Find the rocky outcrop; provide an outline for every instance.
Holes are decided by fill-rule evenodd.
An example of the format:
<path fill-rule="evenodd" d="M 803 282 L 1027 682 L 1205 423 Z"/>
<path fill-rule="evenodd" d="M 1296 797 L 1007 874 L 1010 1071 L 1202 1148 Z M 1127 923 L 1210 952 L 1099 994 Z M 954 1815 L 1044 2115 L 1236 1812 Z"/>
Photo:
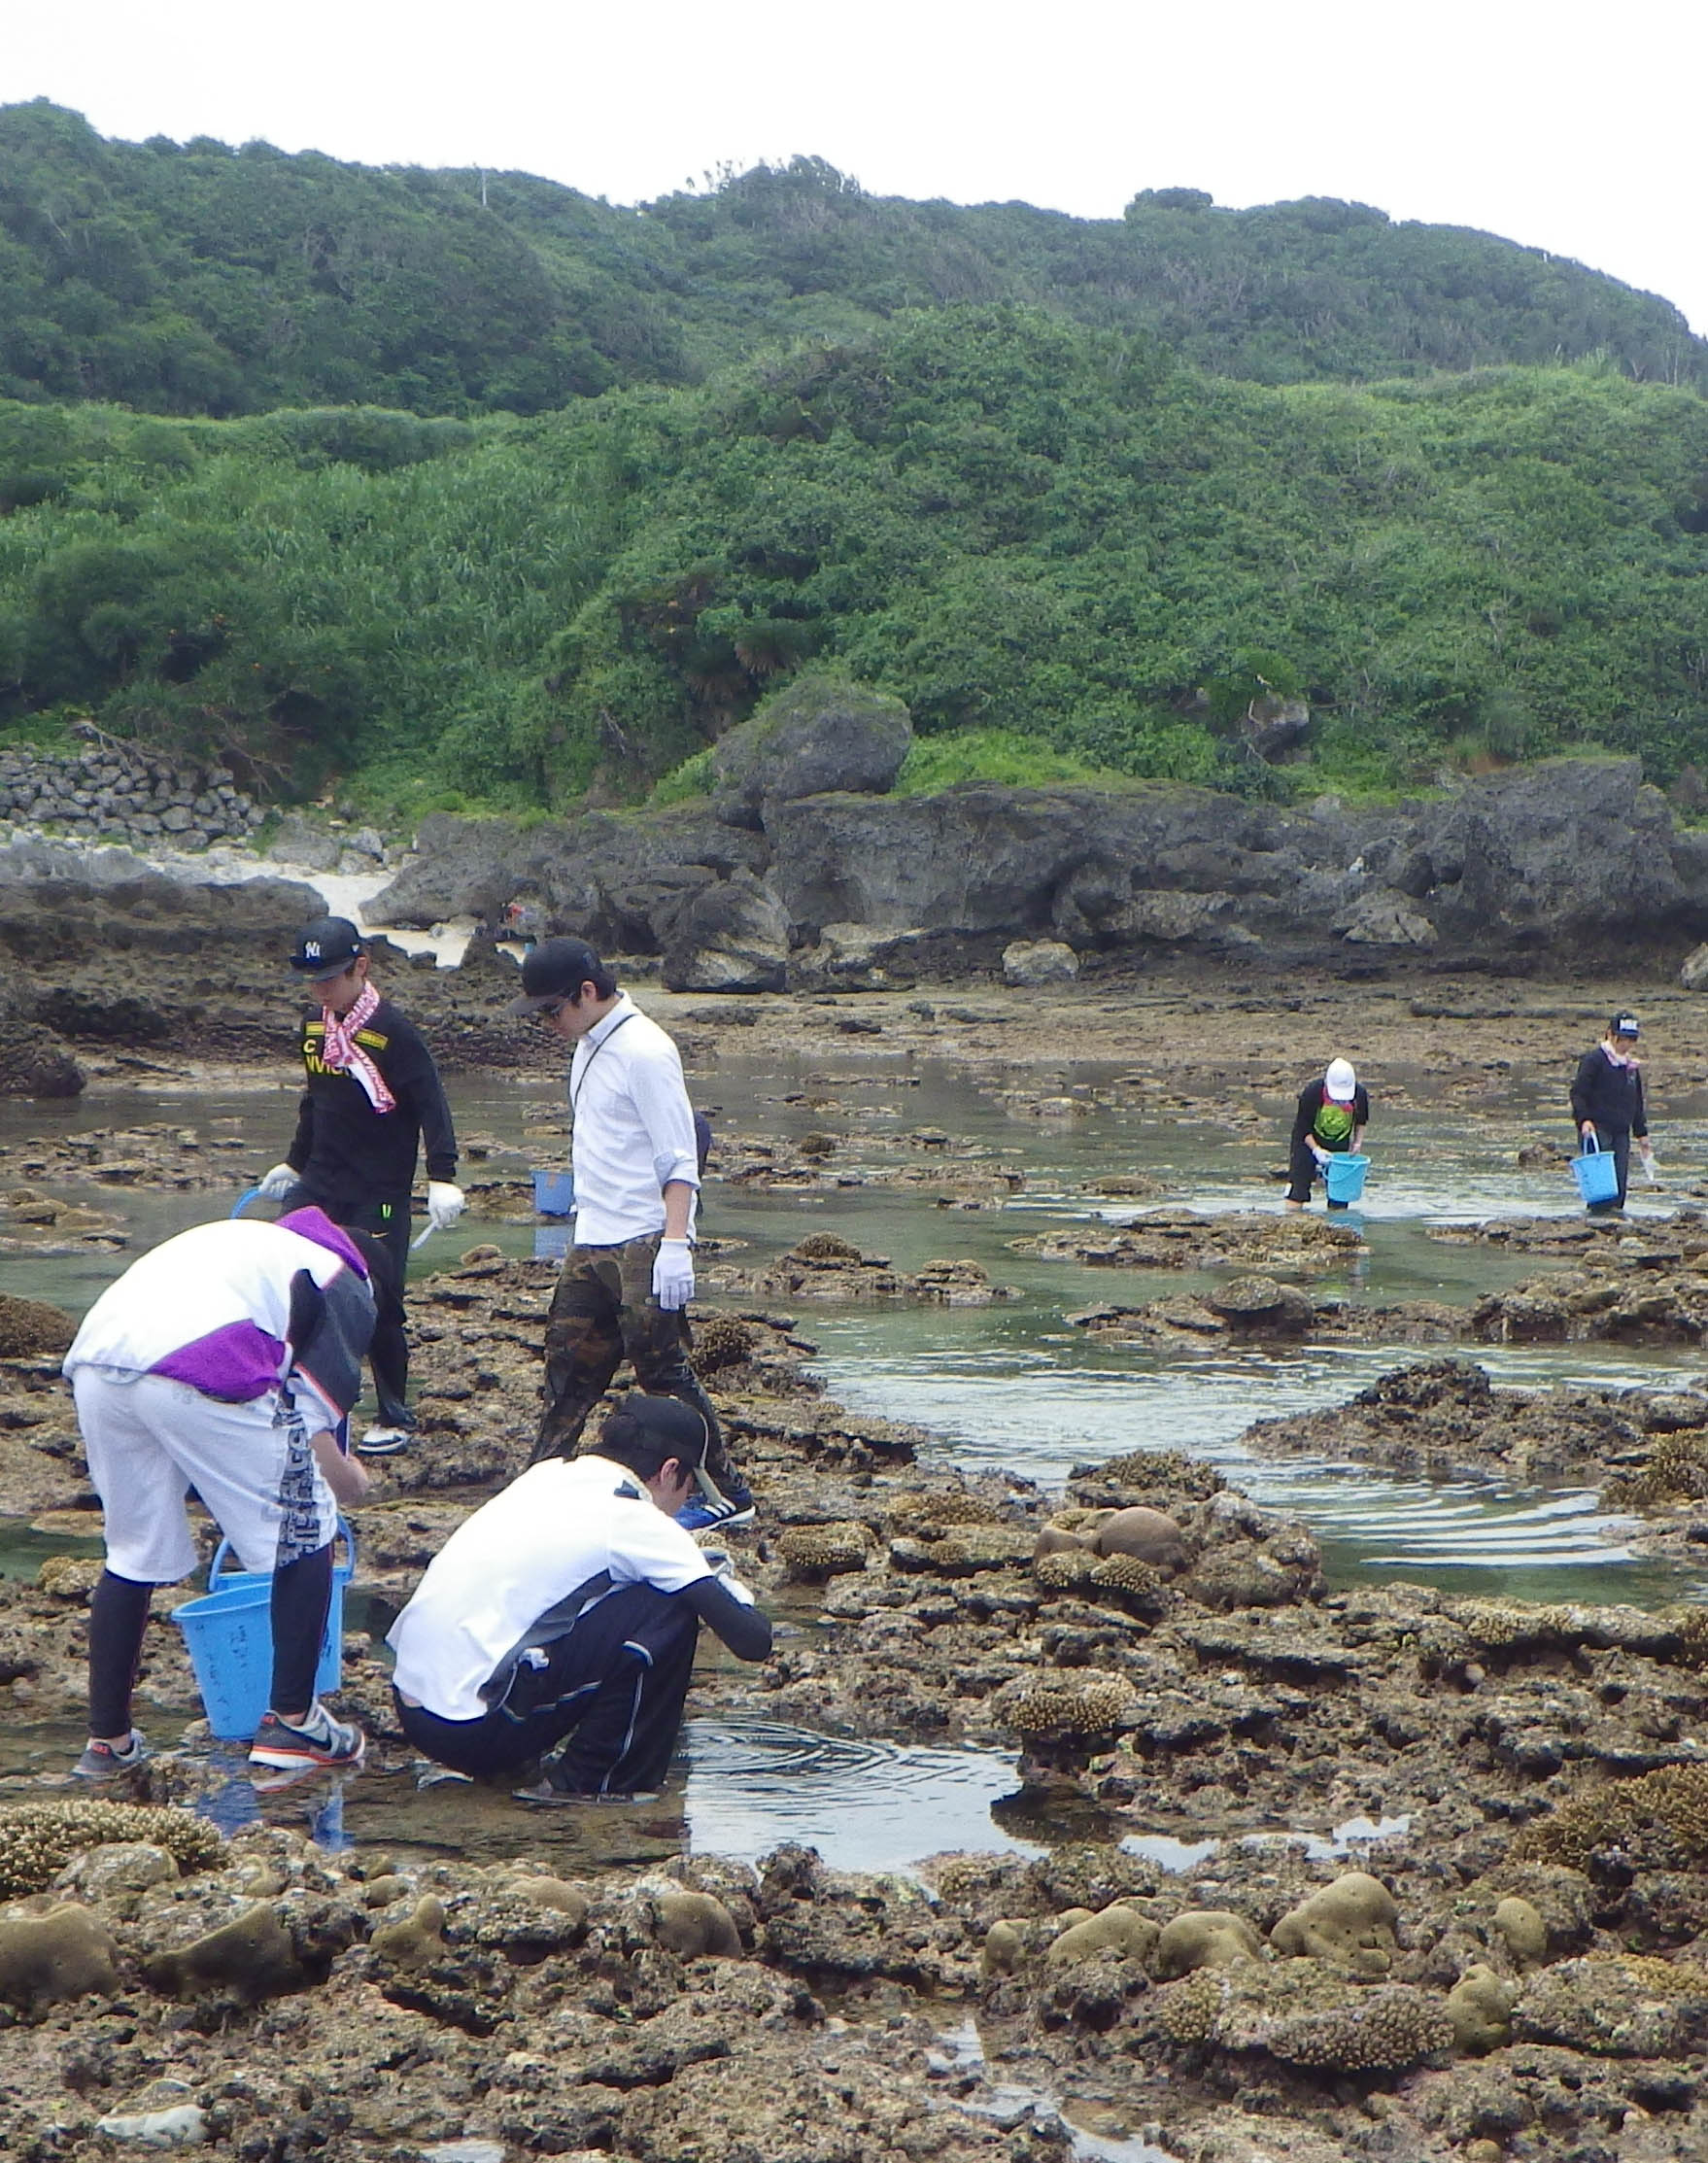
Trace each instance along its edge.
<path fill-rule="evenodd" d="M 771 806 L 833 792 L 883 794 L 891 788 L 914 738 L 909 715 L 903 702 L 866 687 L 830 682 L 810 674 L 798 679 L 767 704 L 765 710 L 721 738 L 714 753 L 717 813 L 734 825 L 762 829 Z"/>
<path fill-rule="evenodd" d="M 773 896 L 786 925 L 790 985 L 858 978 L 869 962 L 850 963 L 858 939 L 904 943 L 923 959 L 996 966 L 1009 943 L 1053 939 L 1083 956 L 1179 950 L 1368 971 L 1385 954 L 1514 961 L 1543 948 L 1612 957 L 1672 940 L 1681 951 L 1708 929 L 1708 834 L 1674 832 L 1669 807 L 1633 760 L 1556 761 L 1474 781 L 1432 801 L 1356 811 L 1330 798 L 1289 808 L 1205 790 L 1149 784 L 1119 791 L 969 786 L 902 799 L 838 789 L 799 795 L 760 778 L 742 782 L 739 826 L 702 807 L 641 814 L 595 813 L 524 831 L 500 821 L 431 818 L 421 829 L 419 857 L 373 905 L 373 920 L 421 927 L 461 911 L 489 915 L 518 896 L 535 906 L 549 930 L 580 933 L 613 951 L 669 953 L 686 904 L 739 916 L 745 872 Z"/>

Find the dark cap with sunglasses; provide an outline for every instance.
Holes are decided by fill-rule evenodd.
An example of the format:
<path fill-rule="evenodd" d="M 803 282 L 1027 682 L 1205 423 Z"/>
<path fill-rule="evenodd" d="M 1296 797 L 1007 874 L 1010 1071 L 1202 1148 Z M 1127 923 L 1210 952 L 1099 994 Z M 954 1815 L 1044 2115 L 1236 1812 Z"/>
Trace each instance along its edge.
<path fill-rule="evenodd" d="M 539 1014 L 577 995 L 585 982 L 599 984 L 610 979 L 598 955 L 585 941 L 574 938 L 552 938 L 530 948 L 522 965 L 523 995 L 509 1004 L 508 1013 L 520 1016 Z"/>
<path fill-rule="evenodd" d="M 344 975 L 356 960 L 367 952 L 366 945 L 355 923 L 345 917 L 327 916 L 312 920 L 299 934 L 291 959 L 291 968 L 312 980 L 321 981 Z"/>

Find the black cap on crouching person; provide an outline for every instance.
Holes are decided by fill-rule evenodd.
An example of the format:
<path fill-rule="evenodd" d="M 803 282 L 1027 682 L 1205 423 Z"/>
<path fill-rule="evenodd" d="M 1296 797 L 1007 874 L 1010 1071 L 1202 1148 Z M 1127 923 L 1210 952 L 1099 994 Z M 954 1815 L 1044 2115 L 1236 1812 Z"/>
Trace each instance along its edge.
<path fill-rule="evenodd" d="M 1622 1013 L 1613 1016 L 1609 1026 L 1609 1037 L 1636 1041 L 1640 1035 L 1639 1023 L 1635 1016 L 1627 1013 Z"/>
<path fill-rule="evenodd" d="M 609 997 L 616 991 L 616 978 L 587 942 L 578 938 L 563 937 L 548 940 L 531 948 L 522 964 L 523 995 L 509 1004 L 508 1012 L 515 1015 L 529 1015 L 578 994 L 583 983 L 591 981 L 600 999 Z"/>
<path fill-rule="evenodd" d="M 354 922 L 338 915 L 318 918 L 303 927 L 291 957 L 292 969 L 316 981 L 345 974 L 355 960 L 367 952 L 367 946 Z"/>
<path fill-rule="evenodd" d="M 674 1459 L 693 1471 L 703 1491 L 706 1485 L 703 1462 L 709 1439 L 708 1425 L 701 1415 L 677 1397 L 633 1391 L 625 1396 L 606 1418 L 595 1448 L 598 1455 L 626 1465 L 643 1480 L 653 1479 L 667 1460 Z"/>

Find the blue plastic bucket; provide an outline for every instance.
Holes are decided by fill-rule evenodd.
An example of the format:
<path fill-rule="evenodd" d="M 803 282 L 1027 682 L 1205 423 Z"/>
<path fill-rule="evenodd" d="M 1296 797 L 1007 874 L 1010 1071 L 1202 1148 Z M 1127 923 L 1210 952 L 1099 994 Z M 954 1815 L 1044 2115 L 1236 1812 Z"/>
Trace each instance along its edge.
<path fill-rule="evenodd" d="M 1619 1184 L 1616 1155 L 1612 1150 L 1602 1150 L 1594 1136 L 1585 1140 L 1582 1152 L 1572 1160 L 1572 1171 L 1584 1203 L 1588 1206 L 1617 1200 Z"/>
<path fill-rule="evenodd" d="M 1329 1153 L 1323 1169 L 1324 1182 L 1328 1200 L 1351 1204 L 1362 1197 L 1369 1161 L 1367 1155 L 1351 1152 Z"/>
<path fill-rule="evenodd" d="M 572 1172 L 536 1169 L 532 1174 L 535 1213 L 554 1218 L 567 1218 L 574 1208 L 574 1184 Z"/>
<path fill-rule="evenodd" d="M 252 1736 L 269 1707 L 273 1649 L 270 1617 L 272 1572 L 222 1571 L 230 1544 L 222 1540 L 210 1565 L 208 1594 L 175 1607 L 171 1618 L 182 1629 L 211 1730 L 222 1740 Z M 358 1545 L 351 1528 L 340 1517 L 337 1529 L 347 1543 L 347 1561 L 334 1565 L 330 1604 L 314 1685 L 319 1696 L 333 1693 L 340 1685 L 344 1591 L 355 1571 Z"/>

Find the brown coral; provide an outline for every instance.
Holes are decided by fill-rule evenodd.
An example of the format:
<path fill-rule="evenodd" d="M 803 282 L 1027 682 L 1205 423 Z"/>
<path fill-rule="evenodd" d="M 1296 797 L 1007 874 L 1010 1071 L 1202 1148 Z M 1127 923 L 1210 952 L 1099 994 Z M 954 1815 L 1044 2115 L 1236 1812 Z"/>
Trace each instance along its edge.
<path fill-rule="evenodd" d="M 1708 1854 L 1708 1765 L 1665 1767 L 1630 1779 L 1607 1783 L 1571 1799 L 1520 1831 L 1510 1852 L 1514 1861 L 1539 1861 L 1583 1870 L 1598 1847 L 1621 1845 L 1642 1862 L 1657 1865 L 1679 1859 L 1691 1863 Z"/>
<path fill-rule="evenodd" d="M 1273 2024 L 1264 2039 L 1271 2056 L 1305 2069 L 1328 2073 L 1398 2072 L 1452 2047 L 1455 2029 L 1445 2008 L 1419 1991 L 1404 1985 L 1376 1989 L 1355 2006 L 1305 2013 Z"/>
<path fill-rule="evenodd" d="M 818 1231 L 806 1235 L 792 1249 L 786 1258 L 823 1267 L 860 1266 L 864 1258 L 859 1249 L 846 1240 L 833 1233 Z"/>
<path fill-rule="evenodd" d="M 206 1821 L 181 1809 L 80 1799 L 11 1806 L 0 1811 L 0 1898 L 16 1897 L 45 1889 L 77 1851 L 114 1842 L 148 1842 L 166 1849 L 186 1872 L 211 1868 L 220 1860 L 225 1845 L 222 1835 Z"/>
<path fill-rule="evenodd" d="M 1086 1737 L 1111 1735 L 1119 1731 L 1131 1703 L 1129 1689 L 1116 1678 L 1087 1673 L 1077 1679 L 1026 1679 L 1002 1690 L 992 1707 L 1008 1729 L 1026 1737 Z"/>
<path fill-rule="evenodd" d="M 713 1314 L 696 1322 L 694 1333 L 694 1359 L 697 1370 L 702 1375 L 720 1372 L 742 1363 L 751 1356 L 759 1341 L 756 1331 L 749 1324 L 733 1315 Z"/>
<path fill-rule="evenodd" d="M 791 1582 L 818 1583 L 837 1574 L 864 1569 L 869 1549 L 866 1526 L 853 1521 L 837 1521 L 824 1524 L 790 1527 L 775 1540 L 776 1552 Z"/>

